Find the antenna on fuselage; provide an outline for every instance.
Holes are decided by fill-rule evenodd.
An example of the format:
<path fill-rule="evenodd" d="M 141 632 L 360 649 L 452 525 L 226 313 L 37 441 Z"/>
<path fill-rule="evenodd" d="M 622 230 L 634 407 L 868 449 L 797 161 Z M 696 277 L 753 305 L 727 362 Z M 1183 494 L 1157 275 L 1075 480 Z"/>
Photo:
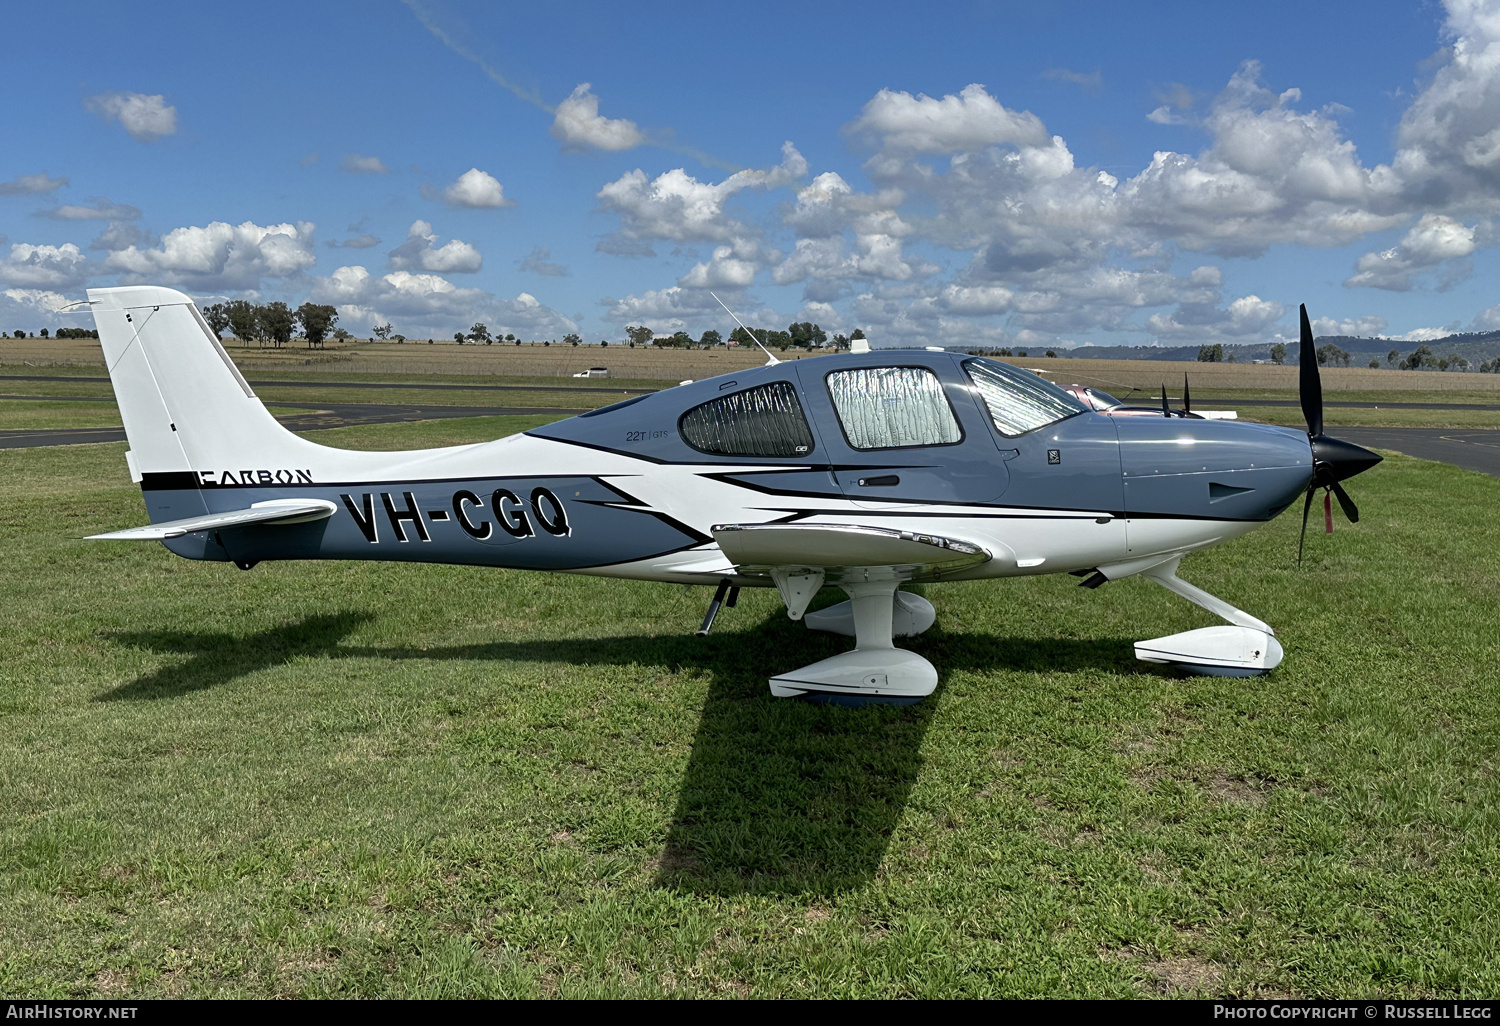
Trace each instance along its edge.
<path fill-rule="evenodd" d="M 744 324 L 716 294 L 710 291 L 710 295 L 715 299 L 746 333 L 765 353 L 768 357 L 768 365 L 775 365 L 782 362 L 772 355 L 767 347 L 761 342 L 756 334 Z"/>

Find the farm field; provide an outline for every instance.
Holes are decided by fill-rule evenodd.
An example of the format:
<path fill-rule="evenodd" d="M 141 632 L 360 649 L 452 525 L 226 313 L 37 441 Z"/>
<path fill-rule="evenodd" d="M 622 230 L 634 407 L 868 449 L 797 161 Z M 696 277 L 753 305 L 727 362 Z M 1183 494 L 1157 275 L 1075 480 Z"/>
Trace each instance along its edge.
<path fill-rule="evenodd" d="M 457 346 L 450 341 L 396 344 L 356 340 L 313 351 L 294 345 L 280 351 L 229 343 L 226 348 L 248 377 L 284 377 L 294 373 L 377 381 L 388 376 L 431 375 L 454 381 L 494 378 L 561 379 L 581 385 L 599 385 L 601 380 L 572 379 L 570 374 L 595 366 L 608 366 L 614 376 L 608 382 L 626 387 L 643 382 L 653 387 L 687 378 L 697 379 L 764 364 L 764 356 L 757 350 L 664 350 L 610 346 Z M 1140 360 L 1052 359 L 1034 355 L 1007 359 L 1015 365 L 1042 370 L 1052 381 L 1093 385 L 1112 392 L 1136 388 L 1156 394 L 1163 382 L 1177 396 L 1184 373 L 1189 374 L 1194 392 L 1207 398 L 1226 388 L 1248 397 L 1296 397 L 1297 367 L 1282 366 Z M 1483 396 L 1469 401 L 1500 400 L 1500 375 L 1323 367 L 1322 376 L 1325 392 L 1401 393 L 1412 391 Z M 94 340 L 0 340 L 0 373 L 52 373 L 103 368 L 102 352 Z M 820 358 L 790 349 L 775 355 L 784 360 Z"/>
<path fill-rule="evenodd" d="M 371 564 L 263 564 L 249 572 L 180 560 L 156 546 L 83 542 L 82 535 L 144 522 L 119 444 L 0 451 L 7 487 L 0 655 L 0 992 L 33 997 L 608 995 L 762 996 L 1491 996 L 1500 988 L 1497 773 L 1500 563 L 1489 527 L 1500 481 L 1395 455 L 1356 482 L 1363 522 L 1309 537 L 1306 564 L 1296 567 L 1296 516 L 1186 561 L 1182 575 L 1273 623 L 1288 653 L 1279 671 L 1254 681 L 1186 677 L 1134 661 L 1132 641 L 1213 623 L 1203 611 L 1137 579 L 1088 592 L 1069 577 L 927 586 L 939 622 L 911 644 L 943 674 L 934 698 L 912 709 L 835 709 L 770 699 L 766 674 L 846 646 L 787 620 L 771 592 L 747 593 L 707 640 L 693 637 L 707 590 L 508 571 Z M 327 444 L 399 449 L 496 438 L 546 418 L 455 419 L 309 433 Z"/>

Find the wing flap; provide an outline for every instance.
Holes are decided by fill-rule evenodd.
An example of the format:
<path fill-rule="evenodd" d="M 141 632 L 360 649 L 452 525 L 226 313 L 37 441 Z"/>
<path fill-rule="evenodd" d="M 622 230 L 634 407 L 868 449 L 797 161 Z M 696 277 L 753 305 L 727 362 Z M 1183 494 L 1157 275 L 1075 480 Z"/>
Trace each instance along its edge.
<path fill-rule="evenodd" d="M 338 509 L 333 502 L 319 499 L 279 499 L 254 504 L 249 508 L 199 516 L 91 536 L 89 540 L 163 540 L 180 537 L 190 533 L 254 524 L 278 525 L 308 522 L 330 517 Z"/>
<path fill-rule="evenodd" d="M 991 554 L 974 543 L 922 533 L 861 525 L 779 524 L 719 525 L 710 529 L 724 554 L 742 569 L 749 570 L 796 567 L 817 568 L 827 571 L 861 568 L 894 567 L 916 576 L 948 572 L 990 560 Z"/>

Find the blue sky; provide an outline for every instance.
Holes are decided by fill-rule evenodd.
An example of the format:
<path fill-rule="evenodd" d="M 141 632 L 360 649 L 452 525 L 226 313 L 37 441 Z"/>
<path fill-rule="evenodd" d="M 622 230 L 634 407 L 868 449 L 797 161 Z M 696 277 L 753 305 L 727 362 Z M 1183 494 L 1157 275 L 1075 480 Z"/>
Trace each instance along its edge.
<path fill-rule="evenodd" d="M 832 331 L 863 327 L 878 344 L 1066 345 L 1255 342 L 1295 333 L 1296 303 L 1307 302 L 1321 329 L 1420 339 L 1449 331 L 1500 328 L 1495 217 L 1500 207 L 1500 1 L 1345 5 L 974 3 L 953 6 L 764 4 L 745 10 L 674 5 L 508 5 L 411 0 L 404 2 L 213 5 L 24 4 L 7 14 L 9 38 L 51 56 L 47 67 L 5 76 L 0 176 L 0 328 L 88 323 L 64 307 L 90 286 L 143 282 L 174 285 L 205 301 L 228 297 L 334 302 L 350 331 L 387 321 L 409 337 L 446 336 L 479 320 L 526 338 L 620 339 L 628 323 L 697 333 L 730 327 L 710 288 L 757 325 L 813 319 Z"/>

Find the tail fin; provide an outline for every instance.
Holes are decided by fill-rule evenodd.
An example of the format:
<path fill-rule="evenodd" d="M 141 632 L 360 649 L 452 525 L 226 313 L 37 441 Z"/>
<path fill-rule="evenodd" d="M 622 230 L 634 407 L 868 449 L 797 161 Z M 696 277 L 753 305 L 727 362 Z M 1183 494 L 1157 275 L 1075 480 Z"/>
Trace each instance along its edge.
<path fill-rule="evenodd" d="M 320 448 L 282 428 L 256 396 L 188 296 L 168 288 L 147 286 L 89 289 L 88 296 L 130 447 L 127 457 L 134 481 L 148 474 L 240 467 L 294 466 Z"/>

